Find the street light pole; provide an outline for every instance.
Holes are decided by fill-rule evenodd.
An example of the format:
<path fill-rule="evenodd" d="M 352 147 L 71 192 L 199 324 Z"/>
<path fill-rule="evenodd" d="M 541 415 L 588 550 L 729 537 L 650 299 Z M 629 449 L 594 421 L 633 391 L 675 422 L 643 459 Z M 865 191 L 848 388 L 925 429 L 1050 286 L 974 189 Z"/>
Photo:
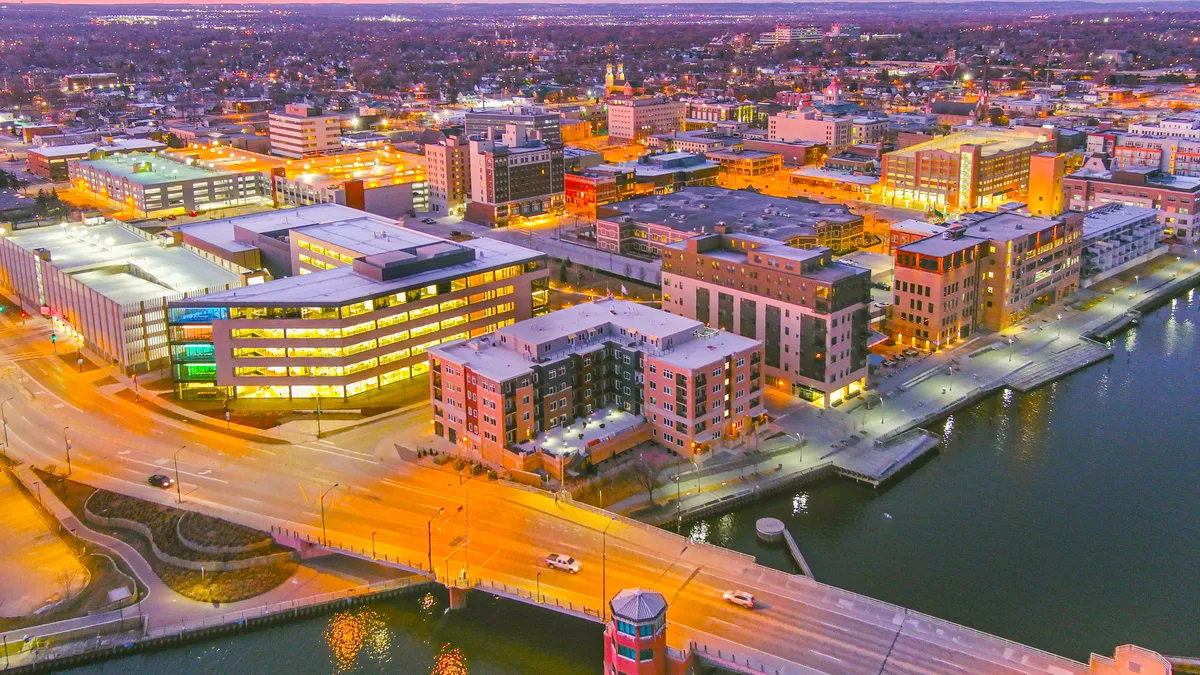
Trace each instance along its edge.
<path fill-rule="evenodd" d="M 376 554 L 375 537 L 377 533 L 376 531 L 371 532 L 372 558 L 374 561 L 376 558 Z"/>
<path fill-rule="evenodd" d="M 320 439 L 322 434 L 321 425 L 321 399 L 318 392 L 316 399 L 317 410 L 316 414 L 317 426 L 317 438 Z"/>
<path fill-rule="evenodd" d="M 541 604 L 540 581 L 540 576 L 542 572 L 540 570 L 535 573 L 535 579 L 537 594 L 537 603 Z"/>
<path fill-rule="evenodd" d="M 602 621 L 606 620 L 606 607 L 607 603 L 606 580 L 606 543 L 607 531 L 615 521 L 615 516 L 608 523 L 602 533 L 602 588 L 601 599 Z"/>
<path fill-rule="evenodd" d="M 188 446 L 183 445 L 173 454 L 173 458 L 176 477 L 177 497 L 177 502 L 180 503 L 182 502 L 179 470 L 177 457 L 179 452 L 180 452 Z"/>
<path fill-rule="evenodd" d="M 8 463 L 8 455 L 7 451 L 9 447 L 9 443 L 7 427 L 7 421 L 6 414 L 4 410 L 4 405 L 11 401 L 15 397 L 10 397 L 0 402 L 0 418 L 2 418 L 4 436 L 5 458 L 5 462 Z"/>
<path fill-rule="evenodd" d="M 340 484 L 336 483 L 322 493 L 320 499 L 322 532 L 323 545 L 327 547 L 329 545 L 326 528 L 325 513 L 324 500 L 329 491 L 337 487 Z"/>
<path fill-rule="evenodd" d="M 66 459 L 68 466 L 68 476 L 72 475 L 72 469 L 70 455 L 71 443 L 67 435 L 70 426 L 64 426 L 63 431 L 64 443 L 66 455 Z"/>
<path fill-rule="evenodd" d="M 444 511 L 444 507 L 438 508 L 437 512 L 430 518 L 427 524 L 427 551 L 429 570 L 432 575 L 434 573 L 432 559 L 432 550 L 431 546 L 432 538 L 432 531 L 431 526 L 434 519 Z"/>

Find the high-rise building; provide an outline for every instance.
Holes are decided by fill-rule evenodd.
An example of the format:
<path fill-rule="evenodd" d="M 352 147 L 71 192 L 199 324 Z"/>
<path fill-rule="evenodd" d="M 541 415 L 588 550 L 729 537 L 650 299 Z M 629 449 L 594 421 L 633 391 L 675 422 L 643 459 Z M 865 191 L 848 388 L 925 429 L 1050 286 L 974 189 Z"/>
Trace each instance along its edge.
<path fill-rule="evenodd" d="M 669 133 L 683 130 L 687 107 L 686 103 L 662 97 L 613 97 L 608 102 L 608 133 L 611 138 L 624 141 L 638 140 L 652 135 Z"/>
<path fill-rule="evenodd" d="M 1040 217 L 1052 217 L 1061 214 L 1064 209 L 1064 197 L 1063 182 L 1066 164 L 1064 155 L 1052 152 L 1042 152 L 1031 155 L 1028 194 L 1028 207 L 1031 214 Z"/>
<path fill-rule="evenodd" d="M 788 142 L 803 141 L 825 143 L 829 149 L 829 154 L 837 154 L 851 144 L 853 124 L 852 118 L 837 118 L 824 116 L 819 110 L 811 109 L 778 113 L 769 117 L 768 128 L 768 139 L 772 141 L 784 141 Z"/>
<path fill-rule="evenodd" d="M 469 145 L 464 137 L 452 136 L 438 143 L 425 145 L 426 168 L 430 191 L 430 211 L 441 214 L 461 214 L 465 209 L 466 203 L 470 195 L 471 178 L 470 169 Z"/>
<path fill-rule="evenodd" d="M 466 217 L 469 221 L 502 228 L 519 218 L 536 216 L 561 210 L 564 203 L 564 164 L 563 149 L 560 143 L 546 143 L 536 138 L 527 137 L 523 126 L 509 125 L 500 140 L 494 130 L 483 136 L 472 136 L 469 142 L 470 184 L 471 199 L 466 208 Z"/>
<path fill-rule="evenodd" d="M 870 270 L 835 261 L 829 248 L 798 249 L 764 237 L 735 233 L 702 235 L 662 247 L 663 265 L 662 279 L 663 309 L 736 334 L 763 341 L 767 384 L 824 407 L 860 393 L 866 382 L 869 328 Z"/>
<path fill-rule="evenodd" d="M 269 116 L 269 130 L 272 153 L 285 157 L 298 158 L 341 149 L 341 133 L 340 120 L 337 115 L 323 115 L 318 107 L 302 104 L 288 104 L 283 112 L 272 112 Z"/>
<path fill-rule="evenodd" d="M 648 439 L 683 453 L 704 452 L 713 441 L 742 434 L 763 418 L 764 408 L 760 377 L 762 346 L 758 340 L 704 327 L 702 323 L 628 301 L 604 299 L 567 308 L 499 329 L 496 335 L 430 348 L 435 432 L 467 450 L 478 452 L 490 464 L 529 471 L 548 470 L 557 476 L 561 468 L 587 457 L 594 463 Z M 597 447 L 617 434 L 629 440 L 621 447 Z"/>
<path fill-rule="evenodd" d="M 487 110 L 470 110 L 465 115 L 465 136 L 486 135 L 489 129 L 499 134 L 503 133 L 508 125 L 513 125 L 524 129 L 527 137 L 539 137 L 545 142 L 562 143 L 561 114 L 538 106 L 511 106 L 503 109 Z"/>

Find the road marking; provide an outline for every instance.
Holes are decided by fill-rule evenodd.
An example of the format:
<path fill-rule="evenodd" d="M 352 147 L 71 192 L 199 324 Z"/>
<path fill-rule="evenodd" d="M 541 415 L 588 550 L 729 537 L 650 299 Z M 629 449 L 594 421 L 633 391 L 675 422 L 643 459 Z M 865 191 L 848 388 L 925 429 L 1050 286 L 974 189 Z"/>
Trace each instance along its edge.
<path fill-rule="evenodd" d="M 342 454 L 343 453 L 302 445 L 295 445 L 294 447 L 303 448 L 312 451 L 332 455 L 346 459 L 354 460 L 370 464 L 377 464 L 378 462 L 350 455 Z"/>
<path fill-rule="evenodd" d="M 491 561 L 495 557 L 505 550 L 506 545 L 499 548 L 480 565 L 482 567 L 486 567 Z"/>
<path fill-rule="evenodd" d="M 156 468 L 165 468 L 165 464 L 170 460 L 162 459 L 158 460 L 158 463 L 153 463 L 127 457 L 121 456 L 118 458 L 128 462 L 132 462 Z M 201 475 L 183 470 L 178 470 L 179 474 L 200 478 L 228 485 L 228 481 L 210 476 Z"/>
<path fill-rule="evenodd" d="M 810 648 L 809 651 L 819 656 L 832 660 L 840 662 L 843 660 L 841 659 Z"/>

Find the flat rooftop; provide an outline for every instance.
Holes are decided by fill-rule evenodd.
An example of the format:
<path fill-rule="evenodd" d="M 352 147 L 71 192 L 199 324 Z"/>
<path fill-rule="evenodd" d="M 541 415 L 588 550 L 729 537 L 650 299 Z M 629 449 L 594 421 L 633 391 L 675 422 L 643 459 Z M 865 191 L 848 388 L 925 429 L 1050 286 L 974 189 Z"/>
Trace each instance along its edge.
<path fill-rule="evenodd" d="M 553 428 L 540 434 L 536 438 L 520 443 L 519 447 L 529 452 L 543 452 L 555 458 L 562 457 L 567 460 L 579 456 L 588 456 L 588 445 L 594 442 L 637 427 L 647 422 L 644 416 L 631 414 L 613 407 L 598 409 L 585 419 L 577 419 L 567 426 Z"/>
<path fill-rule="evenodd" d="M 146 185 L 213 178 L 235 174 L 237 172 L 211 169 L 194 164 L 190 165 L 182 162 L 152 154 L 133 153 L 125 155 L 116 155 L 94 160 L 79 160 L 78 165 L 89 166 L 99 171 L 139 184 Z M 149 170 L 136 171 L 134 166 L 149 165 Z"/>
<path fill-rule="evenodd" d="M 461 340 L 433 347 L 428 350 L 431 354 L 439 356 L 460 364 L 497 381 L 505 381 L 523 374 L 532 373 L 534 361 L 522 357 L 518 352 L 499 346 L 490 335 L 466 340 Z"/>
<path fill-rule="evenodd" d="M 539 344 L 576 334 L 583 330 L 608 324 L 639 335 L 643 334 L 654 338 L 675 334 L 703 326 L 700 322 L 626 300 L 602 299 L 587 303 L 583 303 L 534 318 L 500 329 L 496 334 L 509 336 L 520 341 Z M 623 338 L 618 334 L 613 340 L 619 341 Z"/>
<path fill-rule="evenodd" d="M 149 240 L 119 224 L 107 223 L 95 226 L 55 225 L 17 231 L 7 236 L 9 241 L 31 252 L 37 249 L 49 249 L 52 265 L 121 304 L 161 298 L 165 296 L 229 285 L 241 286 L 242 276 L 181 247 L 164 247 L 158 241 Z"/>
<path fill-rule="evenodd" d="M 1010 241 L 1022 238 L 1054 226 L 1062 221 L 1046 218 L 1041 218 L 1001 212 L 974 222 L 968 225 L 968 235 L 998 241 Z"/>
<path fill-rule="evenodd" d="M 170 230 L 183 232 L 188 236 L 207 242 L 223 250 L 234 252 L 251 250 L 256 247 L 235 240 L 235 227 L 261 234 L 285 232 L 311 225 L 332 223 L 355 219 L 368 219 L 378 221 L 382 224 L 394 224 L 392 220 L 333 203 L 325 203 L 308 206 L 243 215 L 224 219 L 198 222 L 172 226 Z"/>
<path fill-rule="evenodd" d="M 749 160 L 764 159 L 770 157 L 780 156 L 779 153 L 747 149 L 738 150 L 732 149 L 721 149 L 719 150 L 706 151 L 705 156 L 712 158 L 742 159 Z"/>
<path fill-rule="evenodd" d="M 879 178 L 874 176 L 856 175 L 843 172 L 834 171 L 813 167 L 794 170 L 789 175 L 853 184 L 863 186 L 873 186 L 879 183 Z"/>
<path fill-rule="evenodd" d="M 759 345 L 759 341 L 724 331 L 718 331 L 713 333 L 692 338 L 674 346 L 669 350 L 655 357 L 659 360 L 676 367 L 690 369 L 702 368 L 731 353 L 749 350 Z"/>
<path fill-rule="evenodd" d="M 890 229 L 913 233 L 923 233 L 931 236 L 946 231 L 948 228 L 944 225 L 932 223 L 923 220 L 911 219 L 901 220 L 890 225 Z"/>
<path fill-rule="evenodd" d="M 166 148 L 165 144 L 145 139 L 116 139 L 110 144 L 90 143 L 30 148 L 27 152 L 51 159 L 84 156 L 97 149 L 110 152 L 139 151 L 151 151 Z"/>
<path fill-rule="evenodd" d="M 1155 167 L 1127 167 L 1116 171 L 1110 170 L 1100 170 L 1082 169 L 1067 176 L 1073 178 L 1113 182 L 1119 184 L 1133 184 L 1114 180 L 1114 173 L 1136 174 L 1140 173 L 1144 175 L 1146 185 L 1160 189 L 1175 190 L 1183 192 L 1195 192 L 1200 191 L 1200 178 L 1196 177 L 1180 176 L 1162 173 Z"/>
<path fill-rule="evenodd" d="M 996 130 L 977 129 L 952 134 L 888 153 L 893 156 L 914 157 L 918 151 L 944 150 L 949 151 L 956 150 L 962 145 L 970 144 L 983 145 L 982 154 L 986 156 L 1003 152 L 1007 152 L 1027 147 L 1036 143 L 1048 141 L 1050 137 L 1027 134 L 1005 130 Z"/>
<path fill-rule="evenodd" d="M 530 261 L 544 255 L 536 251 L 491 239 L 479 238 L 454 245 L 476 250 L 476 257 L 472 261 L 444 267 L 388 281 L 379 281 L 356 272 L 352 266 L 347 266 L 284 278 L 264 283 L 212 294 L 198 299 L 181 300 L 180 304 L 196 306 L 211 306 L 215 305 L 291 307 L 340 305 L 389 294 L 403 289 L 435 283 L 441 280 L 469 275 L 478 271 Z M 437 242 L 444 241 L 434 238 L 430 239 Z"/>
<path fill-rule="evenodd" d="M 721 222 L 733 229 L 748 231 L 774 239 L 785 239 L 797 234 L 812 233 L 813 226 L 821 222 L 849 223 L 862 219 L 843 206 L 769 196 L 745 190 L 731 190 L 715 187 L 689 187 L 671 194 L 637 198 L 608 205 L 622 213 L 608 220 L 618 220 L 623 216 L 631 217 L 637 223 L 667 225 L 678 231 L 711 232 Z M 777 236 L 773 233 L 785 227 L 800 227 L 800 230 L 780 231 Z"/>
<path fill-rule="evenodd" d="M 964 235 L 958 238 L 946 239 L 939 235 L 935 235 L 918 241 L 906 244 L 898 249 L 899 251 L 933 257 L 945 257 L 969 249 L 988 240 L 974 236 Z"/>
<path fill-rule="evenodd" d="M 1083 231 L 1084 237 L 1098 236 L 1136 221 L 1148 218 L 1156 219 L 1159 213 L 1158 209 L 1120 204 L 1110 204 L 1084 213 Z"/>
<path fill-rule="evenodd" d="M 310 239 L 316 239 L 366 256 L 390 253 L 425 245 L 444 243 L 444 239 L 400 226 L 396 222 L 355 211 L 358 216 L 339 220 L 302 226 L 293 228 L 297 235 Z"/>

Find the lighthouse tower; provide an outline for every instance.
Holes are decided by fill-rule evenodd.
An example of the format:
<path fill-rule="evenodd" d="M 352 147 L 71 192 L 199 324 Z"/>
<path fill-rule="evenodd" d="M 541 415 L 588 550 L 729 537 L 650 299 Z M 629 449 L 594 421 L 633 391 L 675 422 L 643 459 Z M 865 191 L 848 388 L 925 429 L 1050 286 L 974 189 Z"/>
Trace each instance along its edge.
<path fill-rule="evenodd" d="M 667 603 L 664 597 L 657 592 L 637 588 L 620 591 L 610 602 L 610 618 L 605 629 L 605 675 L 666 675 L 668 666 L 666 649 L 665 618 Z"/>

